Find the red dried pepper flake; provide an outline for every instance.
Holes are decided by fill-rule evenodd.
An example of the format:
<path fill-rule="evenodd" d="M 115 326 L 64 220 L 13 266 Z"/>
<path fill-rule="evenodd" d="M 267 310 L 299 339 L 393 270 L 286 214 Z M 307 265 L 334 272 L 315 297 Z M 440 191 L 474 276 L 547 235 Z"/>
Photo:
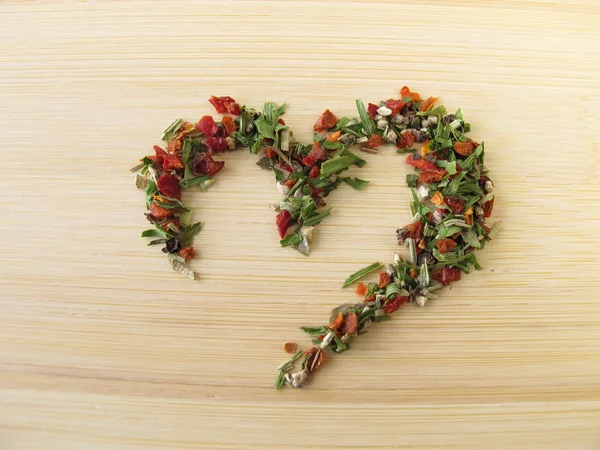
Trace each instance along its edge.
<path fill-rule="evenodd" d="M 321 161 L 325 159 L 325 151 L 319 143 L 314 143 L 313 148 L 310 154 L 302 160 L 303 164 L 308 167 L 312 166 L 314 164 L 318 161 Z"/>
<path fill-rule="evenodd" d="M 391 275 L 384 271 L 385 272 L 380 272 L 379 277 L 378 288 L 382 289 L 383 288 L 384 288 L 391 283 L 392 277 L 391 279 Z"/>
<path fill-rule="evenodd" d="M 335 126 L 338 120 L 336 116 L 328 109 L 326 109 L 318 120 L 314 126 L 314 131 L 318 132 L 322 131 L 327 130 L 332 127 Z"/>
<path fill-rule="evenodd" d="M 271 147 L 267 147 L 264 149 L 264 153 L 267 158 L 275 158 L 277 155 L 276 151 Z"/>
<path fill-rule="evenodd" d="M 369 137 L 368 141 L 364 144 L 365 147 L 375 149 L 381 145 L 382 145 L 384 141 L 382 137 L 383 136 L 377 135 L 379 134 L 374 134 Z"/>
<path fill-rule="evenodd" d="M 163 163 L 164 159 L 168 154 L 167 152 L 160 147 L 154 144 L 153 148 L 155 152 L 155 156 L 148 156 L 148 158 L 152 160 L 154 163 L 154 167 L 159 170 L 163 170 Z"/>
<path fill-rule="evenodd" d="M 228 148 L 228 143 L 226 139 L 222 137 L 209 137 L 205 139 L 204 143 L 209 153 L 212 154 L 221 152 Z"/>
<path fill-rule="evenodd" d="M 279 118 L 277 123 L 285 126 L 286 124 L 284 120 L 285 119 Z"/>
<path fill-rule="evenodd" d="M 356 294 L 362 297 L 363 297 L 367 294 L 368 290 L 368 286 L 363 283 L 359 283 L 356 288 L 355 290 Z"/>
<path fill-rule="evenodd" d="M 468 140 L 470 141 L 464 142 L 455 142 L 453 148 L 455 152 L 464 157 L 466 157 L 472 154 L 475 147 L 473 145 L 473 141 Z"/>
<path fill-rule="evenodd" d="M 150 205 L 150 214 L 156 219 L 166 219 L 173 216 L 175 212 L 171 209 L 164 208 L 160 206 L 153 202 Z"/>
<path fill-rule="evenodd" d="M 410 97 L 412 102 L 413 101 L 418 102 L 422 102 L 422 99 L 419 93 L 413 92 L 411 92 L 409 88 L 407 86 L 403 86 L 400 91 L 400 95 L 402 99 L 404 99 Z"/>
<path fill-rule="evenodd" d="M 448 207 L 456 214 L 461 214 L 464 209 L 465 201 L 458 199 L 445 197 L 445 201 Z"/>
<path fill-rule="evenodd" d="M 177 155 L 166 154 L 163 158 L 163 162 L 162 169 L 166 172 L 185 168 L 181 160 Z"/>
<path fill-rule="evenodd" d="M 308 358 L 305 366 L 310 373 L 315 372 L 322 364 L 324 360 L 324 352 L 320 349 L 314 347 L 304 352 L 304 356 Z"/>
<path fill-rule="evenodd" d="M 284 349 L 286 353 L 291 354 L 297 353 L 296 352 L 298 347 L 297 343 L 293 342 L 286 342 L 284 345 Z"/>
<path fill-rule="evenodd" d="M 320 170 L 319 166 L 315 165 L 311 168 L 308 177 L 310 179 L 318 178 L 320 174 Z"/>
<path fill-rule="evenodd" d="M 461 279 L 461 272 L 459 268 L 453 267 L 454 268 L 446 267 L 435 269 L 432 273 L 432 278 L 440 282 L 446 286 L 450 285 L 452 282 L 457 281 Z"/>
<path fill-rule="evenodd" d="M 420 106 L 420 111 L 428 111 L 435 103 L 438 99 L 438 97 L 429 97 L 428 99 L 423 102 Z"/>
<path fill-rule="evenodd" d="M 234 119 L 229 116 L 224 116 L 221 121 L 227 135 L 229 136 L 234 132 L 237 130 L 237 126 L 234 121 Z"/>
<path fill-rule="evenodd" d="M 311 197 L 316 200 L 318 205 L 321 206 L 326 206 L 324 205 L 319 205 L 319 201 L 318 200 L 319 196 L 325 192 L 325 189 L 323 188 L 315 188 L 311 186 Z"/>
<path fill-rule="evenodd" d="M 223 114 L 227 113 L 235 115 L 241 115 L 241 109 L 238 103 L 232 98 L 228 96 L 220 96 L 222 97 L 211 96 L 209 102 L 214 106 L 216 110 L 219 114 Z"/>
<path fill-rule="evenodd" d="M 290 227 L 293 221 L 292 215 L 289 211 L 285 210 L 279 213 L 276 217 L 276 225 L 280 236 L 282 240 L 285 236 L 289 227 Z"/>
<path fill-rule="evenodd" d="M 182 150 L 182 140 L 183 136 L 181 135 L 176 138 L 172 140 L 168 143 L 168 147 L 167 149 L 170 154 L 181 154 Z"/>
<path fill-rule="evenodd" d="M 402 109 L 405 105 L 405 103 L 400 99 L 397 100 L 393 99 L 387 99 L 386 104 L 387 108 L 391 109 L 392 111 L 391 115 L 392 117 L 398 114 Z"/>
<path fill-rule="evenodd" d="M 372 103 L 369 103 L 367 109 L 368 113 L 372 119 L 373 118 L 378 114 L 377 113 L 379 106 Z"/>
<path fill-rule="evenodd" d="M 440 254 L 443 254 L 453 250 L 457 245 L 455 241 L 451 239 L 447 238 L 443 238 L 445 239 L 440 239 L 436 244 L 438 250 Z"/>
<path fill-rule="evenodd" d="M 194 258 L 196 256 L 196 252 L 192 246 L 189 246 L 184 248 L 180 251 L 180 255 L 186 260 L 190 260 Z"/>
<path fill-rule="evenodd" d="M 430 172 L 437 172 L 441 169 L 432 162 L 422 157 L 416 153 L 412 153 L 408 155 L 407 154 L 406 163 L 420 170 Z"/>
<path fill-rule="evenodd" d="M 174 175 L 169 174 L 165 174 L 158 178 L 157 182 L 157 186 L 160 192 L 166 196 L 172 198 L 181 199 L 181 191 L 179 183 L 179 178 Z"/>
<path fill-rule="evenodd" d="M 485 203 L 483 208 L 484 212 L 484 216 L 485 218 L 489 218 L 491 215 L 493 210 L 494 204 L 494 199 L 496 198 L 492 198 L 492 199 L 488 201 Z"/>
<path fill-rule="evenodd" d="M 342 312 L 338 312 L 338 313 L 335 318 L 328 326 L 329 330 L 335 331 L 339 329 L 344 323 L 344 316 Z"/>
<path fill-rule="evenodd" d="M 293 168 L 292 168 L 287 164 L 283 162 L 282 161 L 279 165 L 280 168 L 289 172 L 294 172 Z"/>
<path fill-rule="evenodd" d="M 396 297 L 390 300 L 385 304 L 384 303 L 383 309 L 387 312 L 385 313 L 391 314 L 398 310 L 403 304 L 407 302 L 409 297 L 408 296 L 405 296 L 401 297 Z"/>
<path fill-rule="evenodd" d="M 341 332 L 344 334 L 352 335 L 356 333 L 358 329 L 358 317 L 355 312 L 351 311 L 346 316 Z"/>
<path fill-rule="evenodd" d="M 373 294 L 369 295 L 369 296 L 365 298 L 364 302 L 366 303 L 367 302 L 374 302 L 376 298 L 376 295 L 374 294 Z"/>
<path fill-rule="evenodd" d="M 196 129 L 206 136 L 210 137 L 214 136 L 218 133 L 219 129 L 218 125 L 214 120 L 212 116 L 204 115 L 196 124 Z"/>
<path fill-rule="evenodd" d="M 423 237 L 424 228 L 424 224 L 419 221 L 408 224 L 403 228 L 407 230 L 406 238 L 417 239 Z"/>
<path fill-rule="evenodd" d="M 283 184 L 285 186 L 289 189 L 291 189 L 295 186 L 296 182 L 295 180 L 289 179 L 290 180 L 286 180 Z"/>
<path fill-rule="evenodd" d="M 396 145 L 399 149 L 406 149 L 410 148 L 414 145 L 415 139 L 414 135 L 409 131 L 410 132 L 407 132 L 401 133 Z"/>
<path fill-rule="evenodd" d="M 447 171 L 444 169 L 440 169 L 439 171 L 433 172 L 428 171 L 422 172 L 419 176 L 419 180 L 421 183 L 428 184 L 434 182 L 440 181 L 441 180 L 447 175 Z"/>
<path fill-rule="evenodd" d="M 223 168 L 225 163 L 224 161 L 215 161 L 210 154 L 206 153 L 199 153 L 195 158 L 193 162 L 193 169 L 196 174 L 203 174 L 213 176 Z"/>
<path fill-rule="evenodd" d="M 409 274 L 410 277 L 414 279 L 417 277 L 418 273 L 416 269 L 412 269 Z"/>
<path fill-rule="evenodd" d="M 327 137 L 326 140 L 328 142 L 337 142 L 341 135 L 341 130 L 337 130 L 339 131 L 334 132 Z"/>

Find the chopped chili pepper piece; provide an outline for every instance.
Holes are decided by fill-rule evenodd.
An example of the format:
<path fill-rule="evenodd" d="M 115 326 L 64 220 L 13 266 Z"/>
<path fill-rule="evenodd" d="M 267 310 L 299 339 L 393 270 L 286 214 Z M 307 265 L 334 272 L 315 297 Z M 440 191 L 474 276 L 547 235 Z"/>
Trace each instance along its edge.
<path fill-rule="evenodd" d="M 391 275 L 384 271 L 385 272 L 380 272 L 379 277 L 378 288 L 382 289 L 383 288 L 384 288 L 391 283 L 392 277 L 391 279 Z"/>
<path fill-rule="evenodd" d="M 400 99 L 397 100 L 393 99 L 388 99 L 386 102 L 386 106 L 390 109 L 392 110 L 391 117 L 396 116 L 402 109 L 405 105 L 405 103 Z"/>
<path fill-rule="evenodd" d="M 196 125 L 196 129 L 206 136 L 210 137 L 214 136 L 218 133 L 219 129 L 217 124 L 211 116 L 205 115 L 198 121 Z"/>
<path fill-rule="evenodd" d="M 204 143 L 207 148 L 208 152 L 212 154 L 221 152 L 228 148 L 228 144 L 226 139 L 222 137 L 207 137 Z"/>
<path fill-rule="evenodd" d="M 405 86 L 401 88 L 400 93 L 401 98 L 404 99 L 410 97 L 411 101 L 418 102 L 422 102 L 422 99 L 419 93 L 413 92 L 411 92 L 409 88 Z"/>
<path fill-rule="evenodd" d="M 448 172 L 444 169 L 439 169 L 438 171 L 434 172 L 427 171 L 423 172 L 419 175 L 419 180 L 421 183 L 428 184 L 434 182 L 440 181 L 441 180 L 446 176 Z"/>
<path fill-rule="evenodd" d="M 327 137 L 326 140 L 328 142 L 336 142 L 339 138 L 341 135 L 341 130 L 338 130 Z"/>
<path fill-rule="evenodd" d="M 230 116 L 224 116 L 221 121 L 225 129 L 227 135 L 230 136 L 231 134 L 237 130 L 237 126 L 234 121 Z"/>
<path fill-rule="evenodd" d="M 492 198 L 491 200 L 486 202 L 484 205 L 483 210 L 484 208 L 484 216 L 485 218 L 489 218 L 491 215 L 493 210 L 494 204 L 494 199 L 496 198 Z"/>
<path fill-rule="evenodd" d="M 318 132 L 322 131 L 327 130 L 332 127 L 335 126 L 338 120 L 336 116 L 328 109 L 326 109 L 318 120 L 314 126 L 314 131 Z"/>
<path fill-rule="evenodd" d="M 275 150 L 271 147 L 267 147 L 264 149 L 264 153 L 267 158 L 273 158 L 277 157 L 277 154 Z"/>
<path fill-rule="evenodd" d="M 428 111 L 435 103 L 438 99 L 438 97 L 430 97 L 422 103 L 420 107 L 420 111 Z"/>
<path fill-rule="evenodd" d="M 445 201 L 448 206 L 455 214 L 461 214 L 464 209 L 465 202 L 463 200 L 452 198 L 446 198 Z"/>
<path fill-rule="evenodd" d="M 443 254 L 453 250 L 455 247 L 456 249 L 457 244 L 454 240 L 447 238 L 443 238 L 445 239 L 440 239 L 436 244 L 438 250 L 440 254 Z"/>
<path fill-rule="evenodd" d="M 320 170 L 319 166 L 315 165 L 311 168 L 308 177 L 310 179 L 318 178 L 320 174 Z"/>
<path fill-rule="evenodd" d="M 183 162 L 181 160 L 178 156 L 170 154 L 166 154 L 163 158 L 163 164 L 162 169 L 166 172 L 168 172 L 184 168 Z"/>
<path fill-rule="evenodd" d="M 285 236 L 289 227 L 290 227 L 293 221 L 292 215 L 289 211 L 285 210 L 279 213 L 276 217 L 276 225 L 280 236 L 282 240 Z"/>
<path fill-rule="evenodd" d="M 409 297 L 408 296 L 404 296 L 402 297 L 396 297 L 390 300 L 384 304 L 383 309 L 387 312 L 385 313 L 391 314 L 398 310 L 402 305 L 408 301 Z"/>
<path fill-rule="evenodd" d="M 241 115 L 241 110 L 240 105 L 236 103 L 234 99 L 228 96 L 220 96 L 222 97 L 211 96 L 209 102 L 214 106 L 216 110 L 219 114 L 223 114 L 227 113 L 235 115 Z"/>
<path fill-rule="evenodd" d="M 290 179 L 282 183 L 289 189 L 291 189 L 295 186 L 296 182 L 295 180 Z"/>
<path fill-rule="evenodd" d="M 423 237 L 424 228 L 424 224 L 419 221 L 408 224 L 402 228 L 397 230 L 397 236 L 399 243 L 403 243 L 407 239 L 419 239 Z"/>
<path fill-rule="evenodd" d="M 464 157 L 466 157 L 472 154 L 474 149 L 472 140 L 471 142 L 467 141 L 468 142 L 455 142 L 453 148 L 455 152 Z"/>
<path fill-rule="evenodd" d="M 358 315 L 354 312 L 350 311 L 346 316 L 342 329 L 342 334 L 355 335 L 358 329 Z"/>
<path fill-rule="evenodd" d="M 431 202 L 434 204 L 438 206 L 441 206 L 445 204 L 443 195 L 440 191 L 436 191 L 431 197 Z"/>
<path fill-rule="evenodd" d="M 297 350 L 298 346 L 295 342 L 286 342 L 284 345 L 284 349 L 286 353 L 291 354 L 295 354 Z"/>
<path fill-rule="evenodd" d="M 338 313 L 333 321 L 329 324 L 328 328 L 333 331 L 337 330 L 343 325 L 344 321 L 344 316 L 342 312 L 338 312 Z"/>
<path fill-rule="evenodd" d="M 432 162 L 426 159 L 415 153 L 410 153 L 406 159 L 406 163 L 410 165 L 415 167 L 420 170 L 430 172 L 436 172 L 441 169 Z"/>
<path fill-rule="evenodd" d="M 215 161 L 210 154 L 206 153 L 199 153 L 195 158 L 193 164 L 193 169 L 196 174 L 203 174 L 213 176 L 223 168 L 225 163 L 224 161 Z"/>
<path fill-rule="evenodd" d="M 378 114 L 377 113 L 379 106 L 376 105 L 372 103 L 369 103 L 367 109 L 368 113 L 372 119 L 373 118 Z"/>
<path fill-rule="evenodd" d="M 363 297 L 367 294 L 368 290 L 368 287 L 363 283 L 359 283 L 356 288 L 355 291 L 359 296 Z"/>
<path fill-rule="evenodd" d="M 374 149 L 380 146 L 384 142 L 382 137 L 378 134 L 374 134 L 369 137 L 368 141 L 364 144 L 365 147 Z"/>
<path fill-rule="evenodd" d="M 302 160 L 303 164 L 308 167 L 312 166 L 314 164 L 318 161 L 321 161 L 325 159 L 325 151 L 319 143 L 314 143 L 312 151 L 309 155 Z"/>
<path fill-rule="evenodd" d="M 196 256 L 196 252 L 192 246 L 187 246 L 189 247 L 182 248 L 180 252 L 181 256 L 187 261 L 192 259 Z"/>
<path fill-rule="evenodd" d="M 169 174 L 165 174 L 158 178 L 157 182 L 157 186 L 160 192 L 168 197 L 179 199 L 181 199 L 181 191 L 179 183 L 179 178 L 174 175 Z"/>
<path fill-rule="evenodd" d="M 450 285 L 452 282 L 457 281 L 461 279 L 461 272 L 459 268 L 453 267 L 454 268 L 446 267 L 435 269 L 432 273 L 432 278 L 440 282 L 446 286 Z"/>
<path fill-rule="evenodd" d="M 410 148 L 414 145 L 415 139 L 414 135 L 409 131 L 400 134 L 400 136 L 396 142 L 396 146 L 400 149 L 406 149 Z"/>
<path fill-rule="evenodd" d="M 150 205 L 150 214 L 156 219 L 166 219 L 173 216 L 175 212 L 171 209 L 164 208 L 160 206 L 153 202 Z"/>
<path fill-rule="evenodd" d="M 182 148 L 182 136 L 178 136 L 178 137 L 172 140 L 168 144 L 168 153 L 172 154 L 173 155 L 177 154 L 181 154 Z"/>

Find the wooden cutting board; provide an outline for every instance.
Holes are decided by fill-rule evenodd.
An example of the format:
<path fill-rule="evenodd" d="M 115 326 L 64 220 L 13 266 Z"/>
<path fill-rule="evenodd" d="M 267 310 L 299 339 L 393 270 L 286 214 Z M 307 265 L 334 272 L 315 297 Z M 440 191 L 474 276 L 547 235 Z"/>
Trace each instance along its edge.
<path fill-rule="evenodd" d="M 492 449 L 600 449 L 600 147 L 598 135 L 600 118 L 600 6 L 596 0 L 552 1 L 343 1 L 99 2 L 4 1 L 0 6 L 0 130 L 2 137 L 0 292 L 0 449 L 357 449 L 415 448 Z M 210 95 L 230 95 L 242 103 L 260 108 L 265 100 L 290 104 L 286 120 L 300 140 L 310 140 L 313 122 L 326 107 L 341 115 L 354 115 L 354 98 L 375 101 L 396 96 L 404 83 L 426 95 L 436 95 L 451 109 L 461 106 L 472 125 L 474 139 L 486 141 L 487 161 L 497 188 L 495 217 L 505 229 L 479 256 L 484 270 L 469 276 L 421 310 L 411 305 L 355 342 L 352 351 L 330 359 L 307 389 L 275 391 L 272 386 L 286 339 L 309 345 L 299 326 L 323 324 L 332 306 L 357 300 L 351 289 L 339 289 L 347 275 L 374 261 L 390 262 L 397 248 L 394 230 L 409 220 L 404 179 L 409 169 L 391 147 L 367 158 L 368 166 L 352 172 L 372 182 L 363 193 L 342 187 L 328 198 L 334 212 L 319 228 L 310 258 L 280 247 L 269 202 L 279 199 L 270 174 L 260 170 L 246 150 L 225 156 L 226 167 L 209 192 L 187 196 L 205 227 L 196 241 L 200 257 L 192 264 L 200 279 L 194 283 L 171 271 L 159 249 L 145 246 L 143 198 L 128 170 L 158 142 L 162 131 L 176 116 L 194 120 L 213 111 L 207 100 Z"/>

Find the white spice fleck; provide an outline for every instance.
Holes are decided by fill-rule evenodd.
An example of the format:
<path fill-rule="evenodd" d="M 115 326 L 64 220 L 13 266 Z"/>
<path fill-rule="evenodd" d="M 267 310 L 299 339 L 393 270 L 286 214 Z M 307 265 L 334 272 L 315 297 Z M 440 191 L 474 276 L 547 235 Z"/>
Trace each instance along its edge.
<path fill-rule="evenodd" d="M 388 124 L 387 120 L 383 119 L 377 121 L 377 128 L 381 130 L 385 130 L 387 128 Z"/>
<path fill-rule="evenodd" d="M 324 338 L 320 346 L 323 349 L 327 347 L 332 340 L 334 335 L 334 333 L 333 332 L 329 332 Z"/>
<path fill-rule="evenodd" d="M 308 378 L 308 369 L 304 369 L 300 371 L 292 374 L 286 374 L 285 377 L 286 381 L 294 388 L 300 388 L 304 385 Z"/>
<path fill-rule="evenodd" d="M 415 297 L 415 302 L 419 307 L 423 307 L 427 300 L 427 297 L 425 296 L 419 295 Z"/>
<path fill-rule="evenodd" d="M 385 106 L 381 106 L 377 111 L 378 114 L 382 116 L 388 116 L 392 114 L 392 110 L 388 108 Z"/>
<path fill-rule="evenodd" d="M 283 195 L 286 195 L 289 191 L 290 189 L 281 182 L 277 182 L 276 186 L 279 193 Z"/>

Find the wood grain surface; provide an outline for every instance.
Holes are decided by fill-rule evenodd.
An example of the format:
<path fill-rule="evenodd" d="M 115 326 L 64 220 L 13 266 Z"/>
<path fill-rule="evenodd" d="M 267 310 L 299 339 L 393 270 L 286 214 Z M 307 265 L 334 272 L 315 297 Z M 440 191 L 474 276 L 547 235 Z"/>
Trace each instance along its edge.
<path fill-rule="evenodd" d="M 600 449 L 600 112 L 600 4 L 596 1 L 284 1 L 73 2 L 5 1 L 0 4 L 0 131 L 2 135 L 0 294 L 0 449 L 387 449 Z M 265 101 L 289 102 L 286 120 L 299 139 L 310 140 L 312 123 L 326 107 L 341 115 L 354 114 L 354 98 L 373 101 L 396 96 L 404 83 L 426 95 L 436 95 L 451 109 L 462 107 L 477 140 L 486 140 L 487 162 L 497 186 L 495 218 L 505 224 L 502 234 L 479 255 L 484 270 L 469 276 L 420 310 L 412 305 L 356 341 L 351 352 L 332 358 L 306 389 L 275 391 L 272 386 L 286 339 L 309 345 L 299 326 L 324 323 L 332 306 L 357 299 L 351 290 L 339 290 L 345 276 L 374 261 L 392 261 L 396 228 L 409 220 L 404 179 L 409 169 L 391 147 L 368 157 L 368 166 L 352 172 L 373 181 L 362 194 L 343 187 L 328 198 L 334 212 L 319 229 L 310 258 L 280 247 L 268 202 L 279 199 L 270 173 L 260 171 L 246 150 L 226 156 L 226 167 L 209 192 L 187 196 L 205 227 L 196 241 L 201 257 L 192 264 L 200 278 L 195 283 L 172 271 L 158 249 L 144 246 L 143 196 L 128 169 L 158 142 L 162 131 L 176 116 L 194 120 L 212 111 L 209 95 L 228 95 L 257 108 Z"/>

